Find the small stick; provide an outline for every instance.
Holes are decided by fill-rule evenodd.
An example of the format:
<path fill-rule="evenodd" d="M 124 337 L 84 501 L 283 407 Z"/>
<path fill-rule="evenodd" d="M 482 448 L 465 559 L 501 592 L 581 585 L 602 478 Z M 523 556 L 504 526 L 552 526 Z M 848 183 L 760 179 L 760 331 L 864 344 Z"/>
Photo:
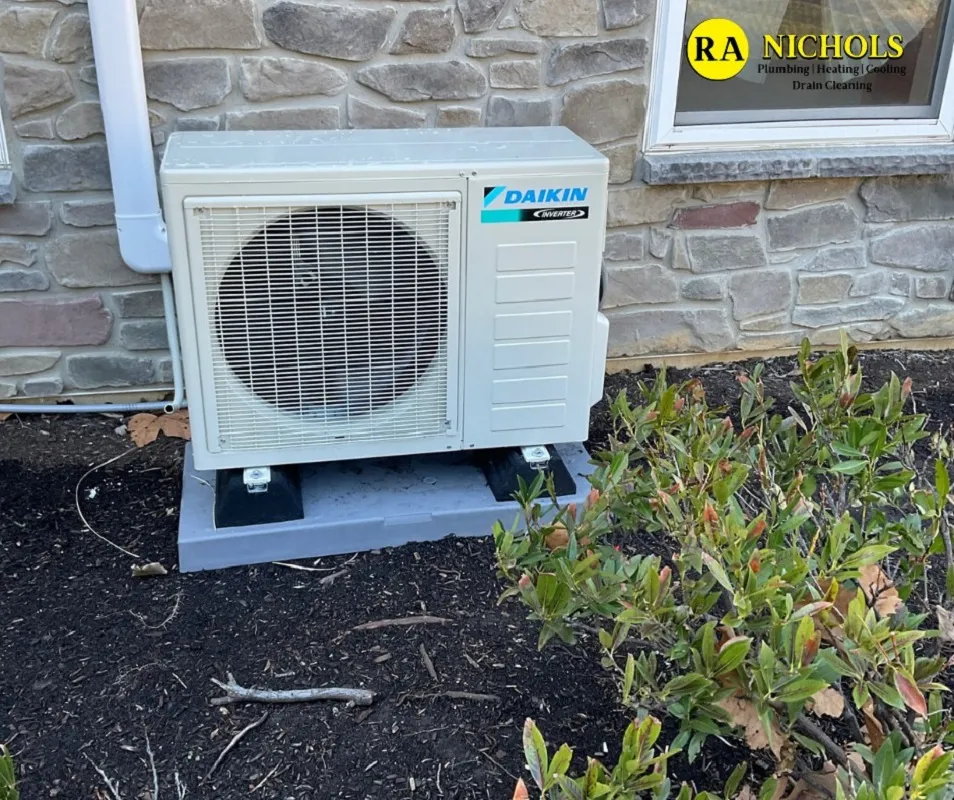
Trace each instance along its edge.
<path fill-rule="evenodd" d="M 309 702 L 319 700 L 346 701 L 362 706 L 368 706 L 372 704 L 375 694 L 369 690 L 348 688 L 330 687 L 290 690 L 265 690 L 243 687 L 237 684 L 231 673 L 227 673 L 228 682 L 224 683 L 213 678 L 212 682 L 226 692 L 226 697 L 211 698 L 211 705 L 219 706 L 242 702 L 283 703 Z"/>
<path fill-rule="evenodd" d="M 508 770 L 499 762 L 492 757 L 485 749 L 482 749 L 477 751 L 500 769 L 515 781 L 518 781 L 518 776 L 515 775 Z"/>
<path fill-rule="evenodd" d="M 794 728 L 804 735 L 818 742 L 825 749 L 832 760 L 854 776 L 855 780 L 864 781 L 868 778 L 861 769 L 847 758 L 844 750 L 840 747 L 819 727 L 801 713 L 795 720 Z"/>
<path fill-rule="evenodd" d="M 347 569 L 342 569 L 324 577 L 319 580 L 319 584 L 324 585 L 332 584 L 336 579 L 345 575 L 349 573 Z"/>
<path fill-rule="evenodd" d="M 103 770 L 94 763 L 87 753 L 83 754 L 101 777 L 114 800 L 123 800 L 119 792 L 119 784 L 118 780 L 114 782 L 110 780 L 110 779 Z"/>
<path fill-rule="evenodd" d="M 436 682 L 439 680 L 432 661 L 427 652 L 423 642 L 419 647 L 423 663 L 432 680 Z"/>
<path fill-rule="evenodd" d="M 174 771 L 174 777 L 177 794 L 177 800 L 185 800 L 187 792 L 186 786 L 182 782 L 178 770 Z"/>
<path fill-rule="evenodd" d="M 274 565 L 280 566 L 299 571 L 316 572 L 323 572 L 328 570 L 310 567 L 284 562 L 270 562 Z"/>
<path fill-rule="evenodd" d="M 268 780 L 275 774 L 281 765 L 281 760 L 275 766 L 251 791 L 254 792 L 263 787 Z"/>
<path fill-rule="evenodd" d="M 148 734 L 148 731 L 144 730 L 146 749 L 150 764 L 153 778 L 153 793 L 152 800 L 158 800 L 159 782 L 154 756 Z"/>
<path fill-rule="evenodd" d="M 214 763 L 206 776 L 206 781 L 208 781 L 227 755 L 245 735 L 265 722 L 268 716 L 267 710 L 259 719 L 251 723 L 236 734 L 220 754 Z"/>
<path fill-rule="evenodd" d="M 498 703 L 502 700 L 499 696 L 492 694 L 473 693 L 464 691 L 445 691 L 434 696 L 442 696 L 454 699 L 470 700 L 480 702 L 489 702 Z"/>
<path fill-rule="evenodd" d="M 350 630 L 355 631 L 375 630 L 380 628 L 394 626 L 407 626 L 419 624 L 439 624 L 450 622 L 450 619 L 426 615 L 408 617 L 393 619 L 385 619 L 364 623 L 354 627 Z"/>

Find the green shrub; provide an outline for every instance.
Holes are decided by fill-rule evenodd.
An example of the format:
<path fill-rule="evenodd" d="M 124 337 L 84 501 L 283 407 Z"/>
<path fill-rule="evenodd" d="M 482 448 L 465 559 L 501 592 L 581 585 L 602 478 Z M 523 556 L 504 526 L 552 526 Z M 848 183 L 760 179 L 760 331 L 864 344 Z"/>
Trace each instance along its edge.
<path fill-rule="evenodd" d="M 13 759 L 6 746 L 0 744 L 0 800 L 19 800 L 20 795 L 16 787 L 16 780 Z"/>
<path fill-rule="evenodd" d="M 503 597 L 517 595 L 540 624 L 540 647 L 554 636 L 572 644 L 581 628 L 597 626 L 601 663 L 615 675 L 621 702 L 637 719 L 626 734 L 640 753 L 610 772 L 597 764 L 578 780 L 532 775 L 540 791 L 562 798 L 669 796 L 664 765 L 673 758 L 695 759 L 709 736 L 734 736 L 773 753 L 779 783 L 762 787 L 769 797 L 799 779 L 814 779 L 813 757 L 832 762 L 841 775 L 829 791 L 860 799 L 939 798 L 952 796 L 951 753 L 944 750 L 954 739 L 938 676 L 946 667 L 930 618 L 928 571 L 947 558 L 946 591 L 939 601 L 949 609 L 954 577 L 949 528 L 951 443 L 926 431 L 926 417 L 913 411 L 910 380 L 892 379 L 875 393 L 865 393 L 854 349 L 847 346 L 813 361 L 806 341 L 799 356 L 799 382 L 792 387 L 797 404 L 779 413 L 762 389 L 761 368 L 740 377 L 739 431 L 724 409 L 711 409 L 699 380 L 672 387 L 663 373 L 632 403 L 624 391 L 611 406 L 616 429 L 608 452 L 597 454 L 590 496 L 582 508 L 543 503 L 543 479 L 517 493 L 524 514 L 523 526 L 494 528 L 499 570 L 509 585 Z M 643 758 L 658 737 L 658 717 L 676 720 L 680 730 L 665 754 Z M 847 747 L 825 734 L 823 716 L 839 717 L 853 734 Z M 641 531 L 667 543 L 664 552 L 638 554 Z M 930 469 L 919 468 L 914 446 L 931 452 Z"/>

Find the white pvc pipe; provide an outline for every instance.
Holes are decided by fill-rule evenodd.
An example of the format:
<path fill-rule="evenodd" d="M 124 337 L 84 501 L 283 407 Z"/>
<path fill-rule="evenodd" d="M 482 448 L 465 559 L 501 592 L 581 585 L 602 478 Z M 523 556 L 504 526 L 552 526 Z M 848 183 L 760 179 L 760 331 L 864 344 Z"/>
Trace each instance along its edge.
<path fill-rule="evenodd" d="M 185 406 L 183 377 L 172 280 L 170 276 L 171 262 L 166 229 L 160 209 L 140 45 L 136 0 L 87 0 L 114 197 L 116 222 L 122 258 L 131 269 L 143 273 L 160 273 L 166 328 L 173 373 L 174 394 L 171 401 L 121 404 L 52 405 L 11 403 L 0 404 L 0 413 L 81 413 L 163 411 L 169 413 Z"/>
<path fill-rule="evenodd" d="M 136 0 L 89 0 L 88 7 L 100 97 L 114 194 L 116 220 L 123 260 L 132 270 L 145 273 L 170 272 L 171 264 L 166 229 L 160 208 L 141 53 Z"/>

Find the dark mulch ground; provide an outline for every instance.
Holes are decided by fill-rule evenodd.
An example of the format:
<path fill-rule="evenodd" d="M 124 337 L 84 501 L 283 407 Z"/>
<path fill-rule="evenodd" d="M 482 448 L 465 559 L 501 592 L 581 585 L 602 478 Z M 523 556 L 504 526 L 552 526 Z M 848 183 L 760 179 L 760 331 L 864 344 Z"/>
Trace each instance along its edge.
<path fill-rule="evenodd" d="M 170 566 L 170 576 L 146 580 L 130 578 L 131 560 L 85 531 L 74 504 L 74 487 L 88 469 L 128 450 L 128 440 L 114 431 L 120 421 L 106 416 L 50 417 L 9 418 L 0 428 L 0 740 L 9 743 L 22 773 L 23 798 L 108 798 L 94 764 L 119 783 L 122 798 L 150 798 L 153 780 L 145 743 L 152 744 L 162 799 L 175 798 L 176 772 L 191 798 L 508 798 L 522 766 L 520 731 L 524 717 L 535 716 L 551 742 L 569 741 L 581 756 L 614 754 L 626 720 L 616 708 L 615 690 L 589 649 L 553 645 L 537 653 L 537 630 L 516 604 L 495 605 L 501 588 L 495 576 L 490 539 L 455 539 L 308 563 L 329 572 L 302 572 L 272 564 L 182 576 L 174 568 L 182 443 L 164 439 L 96 471 L 83 482 L 78 497 L 93 528 L 143 557 Z M 242 684 L 284 688 L 339 685 L 368 687 L 379 695 L 370 712 L 325 703 L 269 707 L 269 718 L 237 746 L 210 780 L 203 779 L 229 740 L 266 710 L 256 706 L 211 707 L 208 700 L 220 693 L 209 680 L 229 672 Z M 914 378 L 919 406 L 940 421 L 952 420 L 954 354 L 878 353 L 862 356 L 869 384 L 885 380 L 891 370 Z M 674 769 L 675 780 L 693 780 L 699 788 L 718 787 L 743 754 L 716 742 L 693 766 Z M 734 402 L 740 364 L 696 369 L 712 397 Z M 449 624 L 348 632 L 360 622 L 425 613 L 449 618 Z M 770 361 L 765 378 L 770 393 L 786 399 L 791 360 Z M 606 441 L 609 414 L 603 406 L 593 410 L 593 445 Z M 497 694 L 498 704 L 452 699 L 440 694 L 449 690 Z M 610 394 L 650 376 L 624 374 L 607 379 Z M 344 564 L 348 572 L 328 586 L 318 581 Z M 439 677 L 433 681 L 421 661 L 423 644 Z"/>

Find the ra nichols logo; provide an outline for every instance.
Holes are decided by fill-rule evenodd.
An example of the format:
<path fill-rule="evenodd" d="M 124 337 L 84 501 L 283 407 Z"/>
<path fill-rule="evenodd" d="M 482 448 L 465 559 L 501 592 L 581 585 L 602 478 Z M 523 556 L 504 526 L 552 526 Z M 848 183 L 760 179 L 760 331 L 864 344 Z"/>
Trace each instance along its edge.
<path fill-rule="evenodd" d="M 831 34 L 777 35 L 765 34 L 762 43 L 762 60 L 767 61 L 772 59 L 787 60 L 864 60 L 881 61 L 901 58 L 904 54 L 904 41 L 902 35 L 894 34 L 884 37 L 878 34 Z M 689 34 L 686 46 L 686 55 L 691 66 L 701 77 L 714 81 L 722 81 L 735 77 L 744 69 L 750 57 L 750 45 L 745 31 L 733 20 L 713 18 L 702 22 Z"/>

